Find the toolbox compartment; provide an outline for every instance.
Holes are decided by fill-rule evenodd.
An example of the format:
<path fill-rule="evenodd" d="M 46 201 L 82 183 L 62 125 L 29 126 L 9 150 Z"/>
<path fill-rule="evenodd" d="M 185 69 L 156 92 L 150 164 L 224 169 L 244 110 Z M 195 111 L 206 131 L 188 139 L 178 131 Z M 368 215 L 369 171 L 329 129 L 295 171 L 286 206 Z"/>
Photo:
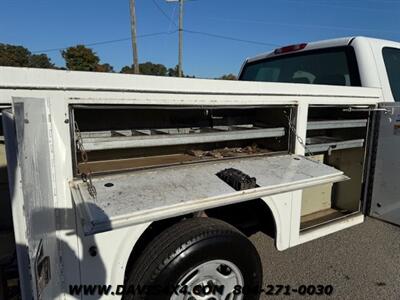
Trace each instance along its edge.
<path fill-rule="evenodd" d="M 301 225 L 301 231 L 353 214 L 358 214 L 361 210 L 362 191 L 364 184 L 364 176 L 367 139 L 371 116 L 367 109 L 363 111 L 353 111 L 344 106 L 310 106 L 309 111 L 309 117 L 307 126 L 306 149 L 306 155 L 310 158 L 343 171 L 351 179 L 345 182 L 324 185 L 303 190 L 302 202 Z"/>
<path fill-rule="evenodd" d="M 295 106 L 231 106 L 211 107 L 135 106 L 108 106 L 80 105 L 71 107 L 71 128 L 75 163 L 73 171 L 77 179 L 71 184 L 75 202 L 85 204 L 81 210 L 86 226 L 87 233 L 105 230 L 106 225 L 96 218 L 98 206 L 106 212 L 113 224 L 142 222 L 149 219 L 170 217 L 178 214 L 194 212 L 198 207 L 207 208 L 217 207 L 221 201 L 230 204 L 317 185 L 328 184 L 349 179 L 340 169 L 329 167 L 320 162 L 314 162 L 301 156 L 292 156 L 295 137 L 290 129 L 296 121 Z M 340 128 L 344 125 L 333 120 L 328 123 L 310 123 L 310 127 L 327 128 Z M 352 126 L 365 126 L 365 120 L 351 120 Z M 247 183 L 231 181 L 234 176 L 247 179 Z M 89 180 L 94 187 L 95 195 L 86 188 Z M 317 207 L 320 199 L 311 199 L 311 205 Z M 234 168 L 234 172 L 225 170 Z"/>

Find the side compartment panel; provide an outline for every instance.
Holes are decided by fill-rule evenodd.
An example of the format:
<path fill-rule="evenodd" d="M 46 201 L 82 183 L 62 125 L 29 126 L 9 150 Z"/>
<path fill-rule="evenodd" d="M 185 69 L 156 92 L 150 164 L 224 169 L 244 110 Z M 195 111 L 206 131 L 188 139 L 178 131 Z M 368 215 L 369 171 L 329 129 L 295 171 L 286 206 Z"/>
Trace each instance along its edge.
<path fill-rule="evenodd" d="M 400 225 L 400 186 L 399 182 L 400 166 L 400 103 L 386 103 L 381 106 L 386 108 L 388 112 L 380 112 L 378 118 L 378 123 L 375 130 L 378 130 L 376 137 L 375 145 L 376 153 L 372 177 L 372 193 L 370 193 L 370 201 L 369 214 L 373 217 L 395 224 Z"/>
<path fill-rule="evenodd" d="M 14 108 L 18 155 L 18 162 L 21 172 L 22 197 L 26 222 L 26 232 L 34 297 L 38 299 L 55 299 L 60 289 L 59 252 L 56 237 L 56 225 L 54 203 L 55 194 L 53 188 L 53 157 L 51 144 L 50 117 L 47 112 L 46 100 L 34 98 L 14 98 Z"/>

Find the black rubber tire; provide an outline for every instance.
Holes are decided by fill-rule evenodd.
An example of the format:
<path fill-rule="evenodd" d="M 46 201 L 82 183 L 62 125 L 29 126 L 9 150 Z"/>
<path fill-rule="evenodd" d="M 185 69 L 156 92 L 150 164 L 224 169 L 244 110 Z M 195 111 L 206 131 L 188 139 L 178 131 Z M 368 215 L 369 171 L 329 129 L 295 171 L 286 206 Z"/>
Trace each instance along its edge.
<path fill-rule="evenodd" d="M 244 281 L 244 300 L 256 300 L 260 298 L 258 293 L 262 283 L 262 272 L 261 261 L 257 251 L 251 241 L 234 227 L 220 220 L 209 218 L 191 218 L 178 223 L 165 230 L 152 241 L 148 245 L 135 263 L 130 273 L 125 288 L 131 292 L 124 296 L 124 300 L 150 299 L 155 300 L 169 300 L 172 294 L 168 292 L 161 292 L 176 285 L 181 277 L 191 269 L 207 261 L 218 259 L 223 259 L 234 263 L 241 271 Z M 137 286 L 155 289 L 146 295 L 134 295 L 132 287 L 139 287 Z"/>

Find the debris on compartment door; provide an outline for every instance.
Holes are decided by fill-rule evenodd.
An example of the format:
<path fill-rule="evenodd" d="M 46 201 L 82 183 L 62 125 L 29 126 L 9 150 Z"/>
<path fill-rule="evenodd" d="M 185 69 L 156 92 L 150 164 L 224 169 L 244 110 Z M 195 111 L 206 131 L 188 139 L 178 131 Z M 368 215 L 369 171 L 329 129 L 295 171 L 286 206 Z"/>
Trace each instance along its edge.
<path fill-rule="evenodd" d="M 269 151 L 268 150 L 259 148 L 257 144 L 252 144 L 251 146 L 241 147 L 228 147 L 217 149 L 206 151 L 198 149 L 191 149 L 187 151 L 188 154 L 199 158 L 209 157 L 218 158 L 230 157 L 234 157 L 246 154 L 248 155 L 255 154 L 265 153 Z"/>
<path fill-rule="evenodd" d="M 251 177 L 248 175 L 237 169 L 232 168 L 228 168 L 221 171 L 216 174 L 219 178 L 228 184 L 236 190 L 238 191 L 259 187 L 256 183 L 256 179 L 255 177 Z"/>

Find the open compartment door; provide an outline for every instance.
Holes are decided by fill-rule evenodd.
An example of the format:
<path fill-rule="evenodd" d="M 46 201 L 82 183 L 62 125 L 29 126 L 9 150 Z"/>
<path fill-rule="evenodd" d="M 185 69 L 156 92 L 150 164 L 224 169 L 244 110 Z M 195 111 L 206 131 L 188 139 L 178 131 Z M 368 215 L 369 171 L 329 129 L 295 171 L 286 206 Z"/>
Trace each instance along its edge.
<path fill-rule="evenodd" d="M 302 156 L 292 155 L 282 155 L 278 156 L 263 156 L 247 158 L 223 160 L 216 162 L 211 162 L 144 170 L 96 177 L 93 182 L 97 192 L 94 198 L 88 192 L 87 183 L 77 180 L 71 183 L 71 189 L 76 206 L 82 219 L 85 234 L 91 234 L 125 226 L 163 219 L 207 209 L 301 189 L 321 184 L 343 181 L 347 179 L 343 172 L 315 161 L 310 160 Z"/>
<path fill-rule="evenodd" d="M 380 104 L 384 110 L 378 112 L 375 121 L 373 142 L 370 153 L 370 166 L 368 171 L 369 179 L 368 189 L 366 194 L 367 198 L 366 205 L 366 212 L 372 217 L 398 225 L 400 225 L 400 187 L 399 183 L 400 165 L 400 103 L 393 103 Z"/>
<path fill-rule="evenodd" d="M 56 234 L 57 227 L 55 211 L 54 172 L 54 164 L 51 134 L 51 122 L 46 99 L 40 98 L 13 98 L 14 123 L 9 115 L 6 124 L 8 129 L 6 142 L 10 184 L 15 187 L 10 189 L 12 193 L 12 204 L 14 223 L 20 225 L 15 228 L 16 231 L 18 258 L 23 268 L 28 258 L 30 266 L 30 275 L 24 274 L 28 271 L 23 269 L 22 280 L 22 285 L 26 287 L 30 284 L 27 281 L 29 275 L 32 283 L 33 295 L 29 298 L 36 299 L 54 299 L 57 292 L 61 290 L 60 271 L 60 257 L 59 246 Z M 19 240 L 24 244 L 19 244 Z"/>

